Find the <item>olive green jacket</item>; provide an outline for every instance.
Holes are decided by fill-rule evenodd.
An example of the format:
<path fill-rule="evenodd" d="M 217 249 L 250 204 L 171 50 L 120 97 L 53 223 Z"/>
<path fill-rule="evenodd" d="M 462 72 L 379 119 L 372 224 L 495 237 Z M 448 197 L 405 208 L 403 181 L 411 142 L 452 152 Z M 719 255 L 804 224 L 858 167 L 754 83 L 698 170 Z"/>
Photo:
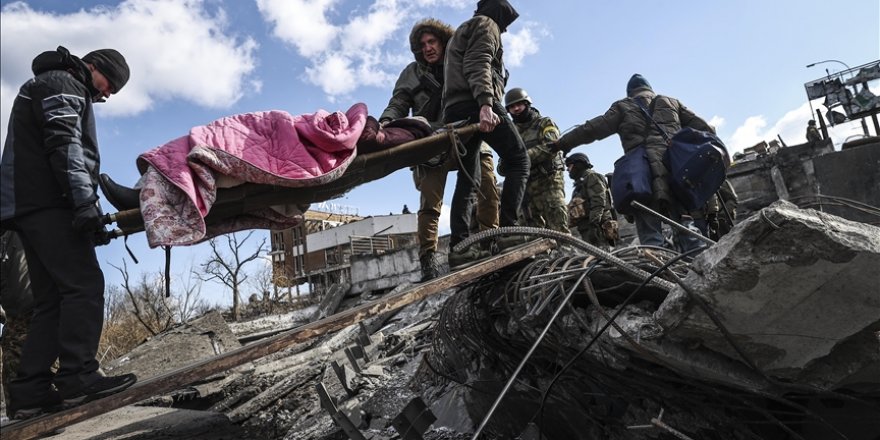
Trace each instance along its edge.
<path fill-rule="evenodd" d="M 413 116 L 422 116 L 430 122 L 435 122 L 441 120 L 440 107 L 440 102 L 443 84 L 442 79 L 438 80 L 427 65 L 414 60 L 401 73 L 395 85 L 392 96 L 387 107 L 380 116 L 379 121 L 398 119 L 409 116 L 411 109 Z"/>
<path fill-rule="evenodd" d="M 476 101 L 479 106 L 501 104 L 507 79 L 507 72 L 502 61 L 503 49 L 499 26 L 490 18 L 482 15 L 476 15 L 459 26 L 448 45 L 445 60 L 443 99 L 444 110 L 456 104 L 469 101 Z"/>
<path fill-rule="evenodd" d="M 409 36 L 410 48 L 415 60 L 402 71 L 396 83 L 387 107 L 380 116 L 379 121 L 392 120 L 406 117 L 410 115 L 423 117 L 432 123 L 439 122 L 441 118 L 441 99 L 443 86 L 442 65 L 431 66 L 426 61 L 422 53 L 419 40 L 424 33 L 430 33 L 439 39 L 443 47 L 447 45 L 454 32 L 451 26 L 437 19 L 429 18 L 418 21 L 413 27 Z"/>
<path fill-rule="evenodd" d="M 561 150 L 568 151 L 576 146 L 593 142 L 615 134 L 619 134 L 624 153 L 644 144 L 653 176 L 652 188 L 654 200 L 673 201 L 667 178 L 668 172 L 662 160 L 668 143 L 654 124 L 650 121 L 639 107 L 636 99 L 641 100 L 643 106 L 651 112 L 654 119 L 669 137 L 683 127 L 690 127 L 695 129 L 714 133 L 714 129 L 702 119 L 674 98 L 658 95 L 649 89 L 643 88 L 632 96 L 616 101 L 605 114 L 594 118 L 575 128 L 560 138 L 558 145 Z"/>
<path fill-rule="evenodd" d="M 580 179 L 575 180 L 574 185 L 573 198 L 582 198 L 585 202 L 584 210 L 588 213 L 586 217 L 577 223 L 578 229 L 583 229 L 590 225 L 600 225 L 606 220 L 611 218 L 611 201 L 607 194 L 607 184 L 604 176 L 589 168 Z"/>

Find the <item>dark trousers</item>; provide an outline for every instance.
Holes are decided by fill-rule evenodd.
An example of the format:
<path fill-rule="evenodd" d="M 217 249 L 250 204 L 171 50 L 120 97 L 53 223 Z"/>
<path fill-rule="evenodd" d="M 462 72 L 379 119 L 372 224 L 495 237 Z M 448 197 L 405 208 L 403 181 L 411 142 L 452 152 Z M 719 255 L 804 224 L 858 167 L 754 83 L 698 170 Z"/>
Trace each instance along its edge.
<path fill-rule="evenodd" d="M 33 316 L 23 348 L 17 376 L 10 385 L 11 402 L 26 402 L 43 398 L 54 383 L 63 396 L 73 395 L 99 377 L 96 354 L 103 323 L 104 291 L 104 278 L 98 262 L 92 239 L 86 235 L 77 233 L 72 228 L 72 211 L 65 209 L 45 209 L 16 219 L 14 225 L 20 236 L 26 255 L 34 298 Z M 60 368 L 54 375 L 50 369 L 57 358 Z"/>
<path fill-rule="evenodd" d="M 525 146 L 513 123 L 500 106 L 496 105 L 495 112 L 501 118 L 501 123 L 490 133 L 480 132 L 469 139 L 465 144 L 465 152 L 461 159 L 463 168 L 459 169 L 451 205 L 450 222 L 451 233 L 450 238 L 450 247 L 464 240 L 469 235 L 474 182 L 480 182 L 480 144 L 485 141 L 499 156 L 505 167 L 505 177 L 500 200 L 499 217 L 500 226 L 515 226 L 528 179 L 530 163 Z M 467 120 L 472 123 L 479 122 L 479 108 L 476 102 L 468 102 L 445 109 L 444 122 Z"/>

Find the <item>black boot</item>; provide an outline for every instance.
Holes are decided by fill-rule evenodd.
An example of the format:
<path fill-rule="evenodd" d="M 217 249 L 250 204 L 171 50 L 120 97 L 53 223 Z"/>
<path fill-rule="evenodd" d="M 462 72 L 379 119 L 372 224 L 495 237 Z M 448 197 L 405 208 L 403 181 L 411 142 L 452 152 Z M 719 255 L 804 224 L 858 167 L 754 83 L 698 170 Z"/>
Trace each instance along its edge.
<path fill-rule="evenodd" d="M 440 276 L 439 264 L 436 260 L 436 252 L 430 250 L 420 257 L 421 273 L 422 275 L 421 282 L 425 282 Z"/>
<path fill-rule="evenodd" d="M 115 182 L 106 174 L 101 173 L 99 180 L 99 184 L 106 198 L 117 210 L 122 211 L 139 208 L 139 197 L 140 191 L 136 189 L 130 188 L 120 185 Z"/>

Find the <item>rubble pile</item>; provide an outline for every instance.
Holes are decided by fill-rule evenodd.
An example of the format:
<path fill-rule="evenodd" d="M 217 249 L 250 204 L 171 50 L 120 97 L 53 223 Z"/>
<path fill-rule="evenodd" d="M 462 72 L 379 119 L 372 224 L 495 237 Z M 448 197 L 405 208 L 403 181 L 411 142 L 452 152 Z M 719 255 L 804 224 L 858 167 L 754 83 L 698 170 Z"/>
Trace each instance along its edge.
<path fill-rule="evenodd" d="M 139 405 L 168 406 L 195 420 L 224 415 L 229 424 L 213 423 L 213 429 L 187 437 L 203 440 L 235 437 L 299 440 L 471 439 L 479 430 L 481 439 L 762 439 L 875 439 L 880 430 L 880 286 L 880 228 L 780 202 L 741 222 L 726 236 L 689 263 L 687 256 L 661 248 L 634 246 L 591 255 L 581 248 L 565 246 L 413 304 L 308 341 Z M 175 367 L 173 353 L 194 347 L 183 363 L 210 356 L 262 336 L 275 334 L 296 323 L 274 320 L 230 326 L 211 316 L 156 337 L 116 363 L 115 367 L 144 374 Z M 380 291 L 358 295 L 338 291 L 332 309 L 308 311 L 318 317 L 384 297 Z M 121 428 L 107 439 L 133 434 Z M 156 436 L 167 428 L 156 426 L 151 434 Z"/>
<path fill-rule="evenodd" d="M 513 274 L 499 274 L 463 291 L 448 302 L 437 328 L 433 352 L 426 358 L 432 370 L 419 382 L 438 408 L 438 425 L 445 421 L 443 407 L 460 408 L 448 417 L 459 427 L 465 419 L 472 433 L 536 339 L 541 340 L 484 431 L 499 438 L 664 438 L 676 432 L 688 438 L 874 438 L 880 430 L 880 297 L 876 267 L 880 267 L 880 229 L 781 202 L 745 221 L 688 267 L 675 263 L 669 281 L 684 278 L 669 294 L 654 286 L 627 298 L 638 283 L 623 286 L 626 275 L 611 268 L 595 269 L 584 282 L 572 278 L 572 257 L 561 257 L 523 268 Z M 653 273 L 671 254 L 656 249 L 620 250 L 619 254 L 643 255 L 641 268 Z M 535 289 L 527 289 L 542 274 L 549 274 L 563 274 Z M 574 294 L 557 319 L 551 322 L 554 311 L 572 289 Z M 607 326 L 610 315 L 619 312 L 613 325 Z M 541 339 L 540 332 L 550 322 L 547 334 Z M 651 423 L 658 418 L 666 428 Z"/>

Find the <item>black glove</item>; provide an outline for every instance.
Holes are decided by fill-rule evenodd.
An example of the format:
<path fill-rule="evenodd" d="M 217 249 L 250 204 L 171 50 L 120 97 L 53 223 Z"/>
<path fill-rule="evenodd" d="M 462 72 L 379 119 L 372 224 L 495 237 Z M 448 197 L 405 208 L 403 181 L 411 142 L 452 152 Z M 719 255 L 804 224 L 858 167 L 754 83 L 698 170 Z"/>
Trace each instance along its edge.
<path fill-rule="evenodd" d="M 95 232 L 93 240 L 95 246 L 99 246 L 108 245 L 111 241 L 112 237 L 110 236 L 110 232 L 105 227 L 101 227 L 100 229 Z"/>
<path fill-rule="evenodd" d="M 74 230 L 79 233 L 90 234 L 99 230 L 102 225 L 102 218 L 103 214 L 100 207 L 97 203 L 89 203 L 91 204 L 81 205 L 75 209 L 72 225 Z"/>

